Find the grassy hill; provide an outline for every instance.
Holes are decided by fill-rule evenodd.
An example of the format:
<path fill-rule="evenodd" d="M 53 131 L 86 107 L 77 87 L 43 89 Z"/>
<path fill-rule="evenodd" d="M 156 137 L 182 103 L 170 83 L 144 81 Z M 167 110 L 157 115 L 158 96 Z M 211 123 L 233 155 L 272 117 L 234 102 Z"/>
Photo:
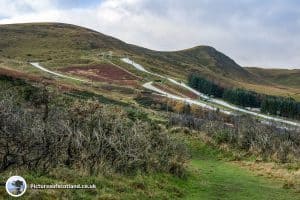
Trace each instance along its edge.
<path fill-rule="evenodd" d="M 300 89 L 300 69 L 295 69 L 291 70 L 287 69 L 268 69 L 260 68 L 248 67 L 247 70 L 253 74 L 260 76 L 261 78 L 273 83 L 289 87 Z"/>
<path fill-rule="evenodd" d="M 154 51 L 125 43 L 119 40 L 92 30 L 72 25 L 64 24 L 49 23 L 45 24 L 27 24 L 5 25 L 0 25 L 0 35 L 1 39 L 0 46 L 1 47 L 0 58 L 23 62 L 34 60 L 58 64 L 88 63 L 94 60 L 100 52 L 107 51 L 113 51 L 114 55 L 122 56 L 123 55 L 129 55 L 143 61 L 148 62 L 155 70 L 165 74 L 171 73 L 180 78 L 182 75 L 186 76 L 189 72 L 194 72 L 206 74 L 214 78 L 227 78 L 241 80 L 255 80 L 253 75 L 241 67 L 228 57 L 211 47 L 201 46 L 181 51 L 171 52 L 164 52 Z"/>
<path fill-rule="evenodd" d="M 101 53 L 111 51 L 117 63 L 120 57 L 128 56 L 132 58 L 154 72 L 174 77 L 181 80 L 186 80 L 189 73 L 198 73 L 226 87 L 241 87 L 273 95 L 289 96 L 293 96 L 300 99 L 299 90 L 294 88 L 291 89 L 288 84 L 283 84 L 282 87 L 278 87 L 272 83 L 273 79 L 266 79 L 259 74 L 246 70 L 240 66 L 230 58 L 213 48 L 206 46 L 198 46 L 193 48 L 180 51 L 170 52 L 165 52 L 155 51 L 129 44 L 114 38 L 92 30 L 77 26 L 67 24 L 55 23 L 31 23 L 27 24 L 20 24 L 0 25 L 0 67 L 8 68 L 26 72 L 30 74 L 34 72 L 28 65 L 28 61 L 37 61 L 48 67 L 61 68 L 68 67 L 71 65 L 81 65 L 98 64 L 102 62 L 101 59 Z M 280 83 L 284 82 L 283 77 Z M 297 85 L 297 81 L 293 86 Z"/>

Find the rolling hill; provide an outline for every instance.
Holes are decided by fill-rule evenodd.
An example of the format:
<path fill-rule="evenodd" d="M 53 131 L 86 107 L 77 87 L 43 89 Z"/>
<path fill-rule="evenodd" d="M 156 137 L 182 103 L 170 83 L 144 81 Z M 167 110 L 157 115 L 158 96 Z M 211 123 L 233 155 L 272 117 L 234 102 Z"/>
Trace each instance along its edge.
<path fill-rule="evenodd" d="M 158 66 L 153 66 L 157 71 L 161 70 L 164 73 L 168 74 L 168 69 L 185 75 L 192 71 L 207 74 L 212 76 L 217 73 L 222 76 L 242 80 L 244 79 L 249 80 L 255 79 L 253 75 L 241 67 L 228 57 L 211 47 L 205 46 L 200 46 L 181 51 L 171 52 L 164 52 L 154 51 L 125 43 L 119 40 L 94 31 L 89 29 L 67 24 L 47 23 L 49 24 L 27 24 L 5 25 L 0 25 L 0 38 L 1 36 L 0 46 L 1 50 L 0 57 L 20 61 L 37 60 L 45 62 L 50 61 L 60 63 L 64 60 L 67 64 L 75 62 L 88 62 L 88 60 L 83 60 L 86 54 L 104 51 L 112 51 L 117 55 L 130 55 L 139 59 L 144 60 L 153 61 L 153 63 L 165 66 L 165 69 Z M 93 59 L 91 55 L 90 62 Z"/>
<path fill-rule="evenodd" d="M 270 82 L 285 86 L 300 89 L 300 69 L 291 69 L 293 70 L 285 69 L 266 69 L 262 68 L 248 67 L 247 70 L 252 73 L 259 76 L 263 79 L 267 80 Z"/>
<path fill-rule="evenodd" d="M 0 25 L 0 66 L 18 71 L 22 71 L 28 74 L 37 73 L 28 66 L 28 62 L 39 62 L 47 67 L 56 69 L 80 65 L 95 65 L 101 63 L 101 55 L 105 52 L 111 51 L 115 62 L 118 62 L 120 57 L 128 56 L 152 71 L 159 74 L 172 76 L 179 80 L 185 81 L 190 73 L 194 73 L 199 74 L 225 87 L 241 87 L 272 95 L 293 96 L 300 99 L 298 88 L 291 88 L 285 84 L 280 85 L 276 84 L 270 79 L 266 79 L 259 74 L 255 73 L 240 66 L 230 58 L 212 47 L 206 46 L 198 46 L 193 48 L 180 51 L 166 52 L 156 51 L 126 43 L 118 39 L 103 34 L 90 29 L 68 24 L 56 23 L 29 23 L 27 24 L 18 24 Z"/>

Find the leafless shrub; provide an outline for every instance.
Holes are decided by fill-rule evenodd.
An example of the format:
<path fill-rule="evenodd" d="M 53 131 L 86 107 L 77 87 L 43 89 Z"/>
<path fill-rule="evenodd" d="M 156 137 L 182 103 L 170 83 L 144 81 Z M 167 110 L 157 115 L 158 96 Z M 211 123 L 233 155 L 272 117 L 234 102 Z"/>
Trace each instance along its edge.
<path fill-rule="evenodd" d="M 278 124 L 272 124 L 266 125 L 251 117 L 238 116 L 231 119 L 230 123 L 226 122 L 225 124 L 223 119 L 213 116 L 217 113 L 212 113 L 209 117 L 203 118 L 198 118 L 193 116 L 177 115 L 171 115 L 169 121 L 169 126 L 180 126 L 187 127 L 204 132 L 215 141 L 217 145 L 228 144 L 233 148 L 245 151 L 245 152 L 259 156 L 266 160 L 271 160 L 284 163 L 295 161 L 300 161 L 300 136 L 297 130 L 283 128 Z"/>
<path fill-rule="evenodd" d="M 0 171 L 13 167 L 47 171 L 60 166 L 79 169 L 91 173 L 97 173 L 104 170 L 110 170 L 123 173 L 133 173 L 137 171 L 142 171 L 146 172 L 155 171 L 159 171 L 170 172 L 177 175 L 183 175 L 185 164 L 187 160 L 187 151 L 184 145 L 174 139 L 170 138 L 166 132 L 159 126 L 148 122 L 137 120 L 133 121 L 128 118 L 125 111 L 119 107 L 99 105 L 97 102 L 82 102 L 78 101 L 72 104 L 71 108 L 58 107 L 54 104 L 50 104 L 48 100 L 41 103 L 43 104 L 35 107 L 28 107 L 15 103 L 14 98 L 11 94 L 0 99 Z"/>

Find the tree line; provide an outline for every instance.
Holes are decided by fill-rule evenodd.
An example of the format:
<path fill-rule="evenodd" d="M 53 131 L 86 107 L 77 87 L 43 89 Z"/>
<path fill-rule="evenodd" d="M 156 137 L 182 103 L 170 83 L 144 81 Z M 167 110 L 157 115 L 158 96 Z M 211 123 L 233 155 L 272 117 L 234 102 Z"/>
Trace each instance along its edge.
<path fill-rule="evenodd" d="M 222 97 L 224 92 L 224 88 L 222 87 L 221 87 L 213 82 L 204 78 L 194 74 L 190 74 L 188 78 L 188 82 L 189 86 L 201 92 L 210 95 L 214 95 L 212 96 L 220 98 Z"/>
<path fill-rule="evenodd" d="M 204 94 L 211 95 L 215 97 L 222 98 L 227 101 L 236 105 L 247 107 L 260 108 L 261 112 L 269 114 L 277 115 L 296 119 L 300 119 L 300 103 L 291 98 L 287 98 L 275 96 L 266 95 L 243 89 L 239 88 L 225 88 L 201 76 L 193 74 L 189 74 L 188 81 L 189 86 Z"/>
<path fill-rule="evenodd" d="M 260 107 L 262 100 L 261 96 L 255 92 L 242 89 L 238 88 L 233 88 L 235 89 L 225 89 L 223 94 L 223 98 L 228 101 L 234 104 L 239 105 L 245 107 L 256 107 L 254 108 Z"/>
<path fill-rule="evenodd" d="M 296 102 L 294 99 L 290 98 L 283 98 L 279 97 L 269 96 L 269 97 L 264 99 L 262 102 L 261 106 L 261 110 L 263 113 L 267 113 L 275 115 L 279 115 L 284 117 L 288 117 L 296 119 L 300 119 L 300 102 Z"/>

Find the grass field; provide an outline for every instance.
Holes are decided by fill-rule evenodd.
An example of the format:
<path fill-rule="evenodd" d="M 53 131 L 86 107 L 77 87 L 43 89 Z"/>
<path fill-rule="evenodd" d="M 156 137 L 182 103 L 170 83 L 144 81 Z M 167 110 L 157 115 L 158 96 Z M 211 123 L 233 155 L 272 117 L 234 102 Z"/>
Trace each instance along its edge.
<path fill-rule="evenodd" d="M 299 199 L 300 195 L 292 190 L 287 190 L 282 188 L 283 184 L 281 181 L 269 179 L 259 176 L 254 172 L 247 169 L 243 169 L 236 165 L 224 160 L 229 159 L 231 155 L 227 155 L 207 145 L 196 140 L 192 140 L 193 159 L 192 159 L 190 168 L 199 175 L 191 179 L 190 186 L 193 188 L 187 188 L 189 191 L 186 199 L 199 199 L 200 196 L 203 199 L 250 199 Z"/>

